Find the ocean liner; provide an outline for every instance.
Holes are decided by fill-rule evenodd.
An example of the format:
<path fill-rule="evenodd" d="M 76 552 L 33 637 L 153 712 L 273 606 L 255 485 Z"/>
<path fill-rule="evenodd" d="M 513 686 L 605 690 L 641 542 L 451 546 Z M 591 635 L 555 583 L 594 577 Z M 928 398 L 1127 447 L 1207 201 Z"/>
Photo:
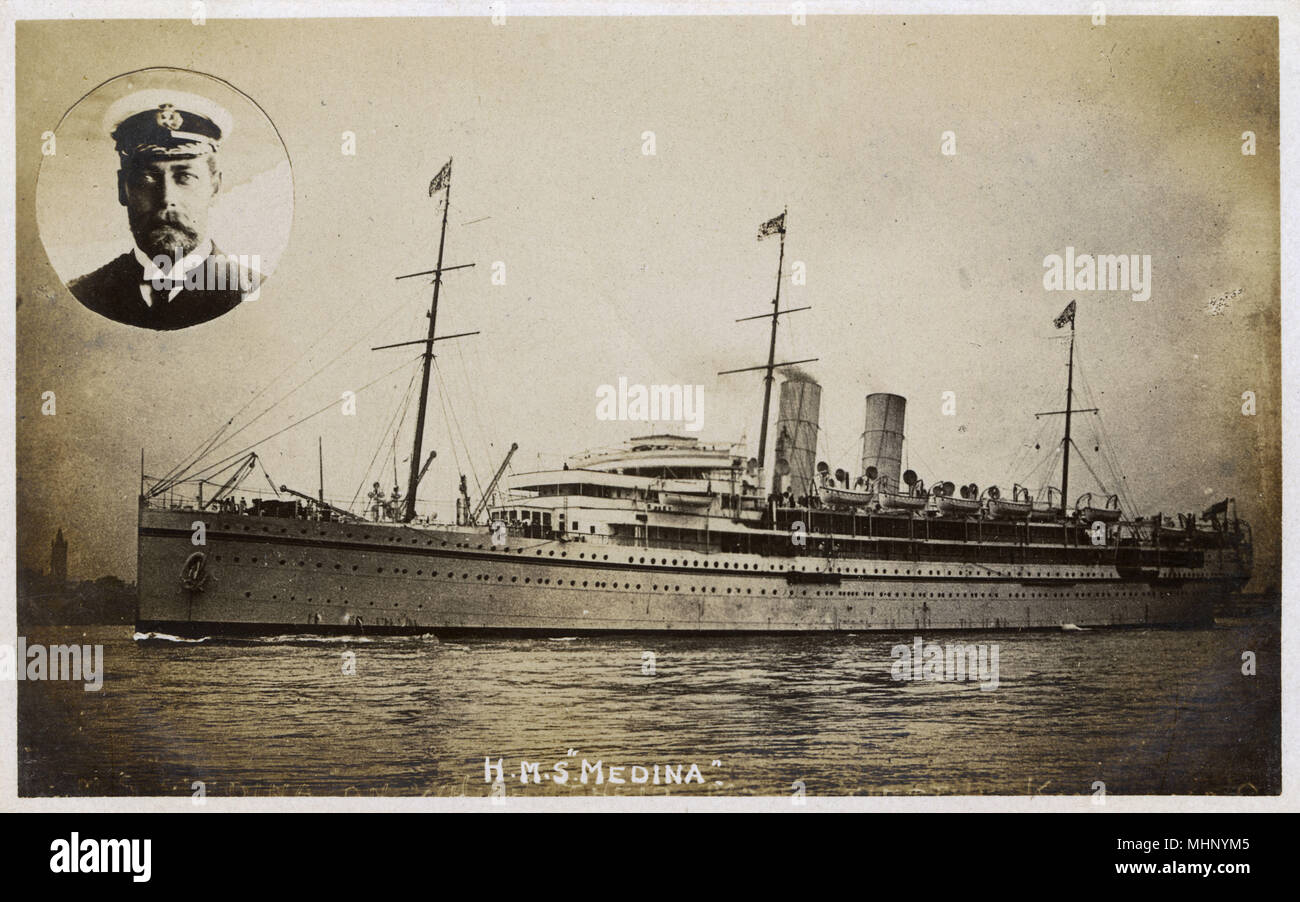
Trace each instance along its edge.
<path fill-rule="evenodd" d="M 777 286 L 770 313 L 771 331 L 766 364 L 726 372 L 764 372 L 758 456 L 748 458 L 740 445 L 706 443 L 688 435 L 656 434 L 633 438 L 622 447 L 576 455 L 558 469 L 517 474 L 499 491 L 514 446 L 476 503 L 461 480 L 455 524 L 420 514 L 417 501 L 429 461 L 420 467 L 434 343 L 473 334 L 435 335 L 444 268 L 451 162 L 430 185 L 430 194 L 445 193 L 436 269 L 425 272 L 433 284 L 427 336 L 402 345 L 421 345 L 420 390 L 407 490 L 385 498 L 377 483 L 363 512 L 328 503 L 322 484 L 316 495 L 269 482 L 274 498 L 235 499 L 237 490 L 260 469 L 256 451 L 214 469 L 188 460 L 159 478 L 139 477 L 137 629 L 142 633 L 192 637 L 246 634 L 508 634 L 572 636 L 596 632 L 765 633 L 1181 626 L 1211 622 L 1214 602 L 1241 589 L 1252 573 L 1252 534 L 1229 497 L 1196 514 L 1138 516 L 1121 508 L 1119 495 L 1085 493 L 1069 503 L 1074 395 L 1076 305 L 1072 302 L 1055 322 L 1070 329 L 1067 386 L 1059 446 L 1061 485 L 988 487 L 922 478 L 902 465 L 906 400 L 894 394 L 868 394 L 856 475 L 816 459 L 821 387 L 795 367 L 811 360 L 776 362 L 776 332 L 781 317 L 805 308 L 780 308 L 786 213 L 763 224 L 758 236 L 780 239 Z M 774 454 L 768 459 L 768 423 L 776 374 L 785 375 L 779 391 Z"/>

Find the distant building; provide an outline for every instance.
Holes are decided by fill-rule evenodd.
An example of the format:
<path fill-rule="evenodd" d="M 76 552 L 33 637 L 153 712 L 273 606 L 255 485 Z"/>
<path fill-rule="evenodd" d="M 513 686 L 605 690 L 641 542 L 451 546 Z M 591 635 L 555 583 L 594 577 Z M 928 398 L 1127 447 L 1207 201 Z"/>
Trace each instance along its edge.
<path fill-rule="evenodd" d="M 68 546 L 63 535 L 60 527 L 52 543 L 50 562 L 50 578 L 57 585 L 64 585 L 67 581 L 67 552 Z"/>

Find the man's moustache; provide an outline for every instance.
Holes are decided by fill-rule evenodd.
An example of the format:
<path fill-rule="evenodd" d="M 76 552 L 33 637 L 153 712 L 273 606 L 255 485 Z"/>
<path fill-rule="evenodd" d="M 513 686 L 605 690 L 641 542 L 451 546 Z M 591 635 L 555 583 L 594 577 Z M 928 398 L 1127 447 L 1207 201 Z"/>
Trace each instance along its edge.
<path fill-rule="evenodd" d="M 177 218 L 167 217 L 155 219 L 147 225 L 151 230 L 165 228 L 174 229 L 187 234 L 195 234 L 195 231 L 190 224 Z"/>

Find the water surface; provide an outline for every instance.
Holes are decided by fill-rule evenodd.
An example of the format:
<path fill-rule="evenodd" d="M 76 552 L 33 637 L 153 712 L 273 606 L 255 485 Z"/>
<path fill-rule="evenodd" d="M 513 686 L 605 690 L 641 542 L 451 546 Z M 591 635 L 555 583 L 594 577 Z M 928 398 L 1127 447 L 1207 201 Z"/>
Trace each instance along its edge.
<path fill-rule="evenodd" d="M 19 682 L 19 786 L 23 796 L 101 795 L 189 796 L 199 780 L 209 796 L 296 795 L 488 795 L 484 758 L 502 759 L 507 794 L 532 796 L 593 794 L 790 795 L 798 782 L 808 795 L 1089 794 L 1100 780 L 1109 794 L 1260 794 L 1280 792 L 1279 629 L 1274 615 L 1194 630 L 931 633 L 926 641 L 998 644 L 999 686 L 984 692 L 976 683 L 898 681 L 891 678 L 891 649 L 914 640 L 914 633 L 729 638 L 645 637 L 437 641 L 434 637 L 182 643 L 137 643 L 129 627 L 53 627 L 31 631 L 28 642 L 104 644 L 105 672 L 101 692 L 85 692 L 80 683 Z M 677 766 L 685 776 L 694 763 L 700 776 L 687 784 L 633 784 L 631 767 Z M 582 760 L 623 767 L 624 784 L 579 782 Z M 538 763 L 542 783 L 519 784 L 520 761 Z M 1258 676 L 1242 675 L 1242 652 L 1257 654 Z M 570 780 L 557 785 L 555 763 L 566 762 Z"/>

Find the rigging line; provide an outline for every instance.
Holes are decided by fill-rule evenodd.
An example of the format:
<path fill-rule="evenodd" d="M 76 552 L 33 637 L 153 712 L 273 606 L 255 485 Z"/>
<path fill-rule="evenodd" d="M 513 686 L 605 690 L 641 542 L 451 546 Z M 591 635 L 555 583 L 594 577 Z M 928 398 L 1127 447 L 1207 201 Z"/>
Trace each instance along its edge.
<path fill-rule="evenodd" d="M 1119 475 L 1112 459 L 1108 454 L 1110 450 L 1104 441 L 1099 417 L 1095 415 L 1088 422 L 1088 431 L 1101 465 L 1108 471 L 1108 475 L 1115 485 L 1117 493 L 1121 493 L 1123 488 L 1119 484 Z"/>
<path fill-rule="evenodd" d="M 1016 447 L 1010 454 L 1001 456 L 1002 463 L 997 468 L 999 481 L 1008 480 L 1012 482 L 1016 482 L 1016 475 L 1018 471 L 1018 467 L 1012 465 L 1024 450 L 1024 447 Z"/>
<path fill-rule="evenodd" d="M 1049 464 L 1047 481 L 1050 484 L 1054 475 L 1056 467 L 1056 459 L 1061 453 L 1061 445 L 1056 445 L 1051 453 L 1047 455 L 1031 470 L 1020 480 L 1022 485 L 1029 487 L 1034 477 L 1043 469 L 1045 464 Z"/>
<path fill-rule="evenodd" d="M 1142 509 L 1137 500 L 1127 485 L 1126 478 L 1118 467 L 1113 452 L 1106 454 L 1109 450 L 1103 442 L 1102 447 L 1102 460 L 1106 463 L 1112 479 L 1114 480 L 1115 492 L 1120 498 L 1128 509 L 1136 516 L 1137 512 Z"/>
<path fill-rule="evenodd" d="M 913 452 L 917 458 L 919 463 L 925 470 L 928 476 L 930 476 L 932 480 L 940 477 L 935 475 L 938 471 L 931 467 L 928 461 L 923 458 L 919 453 Z M 930 484 L 928 480 L 926 484 Z M 896 486 L 893 490 L 897 490 Z"/>
<path fill-rule="evenodd" d="M 310 420 L 324 412 L 333 408 L 338 404 L 338 400 L 331 400 L 330 402 L 312 413 L 254 442 L 243 449 L 194 474 L 190 478 L 195 478 L 210 471 L 214 467 L 233 459 L 275 437 Z M 413 362 L 408 360 L 358 389 L 357 395 Z"/>
<path fill-rule="evenodd" d="M 158 480 L 166 481 L 189 465 L 189 461 L 200 458 L 208 452 L 233 421 L 233 416 L 216 430 L 214 434 L 208 439 L 201 440 L 198 445 L 183 456 L 165 473 Z"/>
<path fill-rule="evenodd" d="M 392 428 L 398 412 L 402 405 L 408 402 L 414 384 L 415 376 L 420 370 L 413 368 L 412 374 L 402 400 L 395 406 L 394 411 L 369 463 L 363 472 L 362 479 L 356 491 L 347 505 L 347 509 L 351 512 L 358 497 L 363 490 L 380 451 L 386 443 L 389 432 Z"/>
<path fill-rule="evenodd" d="M 147 494 L 151 498 L 166 491 L 183 482 L 194 482 L 197 476 L 187 480 L 183 479 L 183 473 L 179 474 L 175 472 L 176 468 L 174 466 L 169 473 L 159 478 Z M 231 467 L 227 466 L 218 470 L 206 479 L 199 479 L 200 482 L 214 479 Z"/>
<path fill-rule="evenodd" d="M 473 390 L 470 380 L 469 369 L 465 359 L 464 348 L 464 343 L 458 343 L 457 348 L 466 387 L 466 393 L 469 398 L 472 412 L 480 443 L 483 447 L 484 460 L 492 461 L 491 449 L 493 445 L 487 438 L 477 404 L 476 394 Z"/>
<path fill-rule="evenodd" d="M 387 433 L 384 437 L 385 442 L 381 443 L 381 447 L 386 445 L 390 450 L 381 464 L 379 475 L 381 479 L 390 461 L 394 464 L 394 488 L 400 491 L 396 470 L 397 458 L 397 441 L 410 406 L 410 392 L 409 390 L 398 405 L 400 417 L 391 432 L 391 437 Z"/>
<path fill-rule="evenodd" d="M 1014 449 L 1007 464 L 1005 473 L 1015 481 L 1024 463 L 1024 459 L 1039 442 L 1039 435 L 1045 424 L 1040 420 L 1038 424 L 1038 434 L 1033 435 L 1028 444 L 1021 443 Z"/>
<path fill-rule="evenodd" d="M 380 440 L 380 448 L 386 448 L 387 450 L 381 462 L 377 475 L 382 483 L 386 469 L 391 461 L 396 469 L 397 439 L 405 419 L 406 414 L 409 409 L 409 393 L 405 393 L 399 399 L 394 411 L 395 426 L 391 420 L 390 425 L 384 433 Z M 395 472 L 395 486 L 397 477 Z"/>
<path fill-rule="evenodd" d="M 447 411 L 447 407 L 443 382 L 439 373 L 439 378 L 437 383 L 440 408 L 443 413 L 448 435 L 448 443 L 451 447 L 453 455 L 453 460 L 456 466 L 456 471 L 458 475 L 463 475 L 456 442 L 452 438 L 452 432 L 450 418 Z"/>
<path fill-rule="evenodd" d="M 365 340 L 382 325 L 386 324 L 392 316 L 406 308 L 398 306 L 386 316 L 379 318 L 371 328 L 359 336 L 354 342 L 307 377 L 259 413 L 233 433 L 225 438 L 222 443 L 229 441 L 259 420 L 263 416 L 273 410 L 285 400 L 314 379 L 321 373 L 337 362 Z M 195 460 L 189 466 L 195 466 L 199 461 Z"/>
<path fill-rule="evenodd" d="M 1079 453 L 1079 458 L 1084 464 L 1099 486 L 1104 494 L 1112 494 L 1092 468 L 1082 450 L 1076 445 L 1074 446 Z M 1131 517 L 1136 515 L 1136 511 L 1131 508 L 1129 512 Z M 1116 498 L 1120 494 L 1116 491 Z"/>
<path fill-rule="evenodd" d="M 1036 417 L 1037 427 L 1033 434 L 1031 442 L 1027 445 L 1022 445 L 1013 459 L 1009 472 L 1013 477 L 1028 465 L 1029 459 L 1033 452 L 1039 450 L 1036 446 L 1040 446 L 1045 433 L 1052 423 L 1051 419 L 1047 417 Z M 1041 410 L 1049 408 L 1056 391 L 1044 382 L 1040 386 L 1038 401 L 1033 409 Z M 1036 467 L 1030 472 L 1036 472 Z"/>
<path fill-rule="evenodd" d="M 457 342 L 456 347 L 456 358 L 460 365 L 458 376 L 464 384 L 464 393 L 469 399 L 469 410 L 472 416 L 471 424 L 475 430 L 474 439 L 481 447 L 477 449 L 483 460 L 491 460 L 491 442 L 487 441 L 482 420 L 478 413 L 478 402 L 477 397 L 473 390 L 473 384 L 469 378 L 469 366 L 465 361 L 465 349 L 464 342 Z"/>
<path fill-rule="evenodd" d="M 1097 444 L 1102 458 L 1115 482 L 1115 490 L 1135 514 L 1138 509 L 1135 498 L 1129 490 L 1127 477 L 1104 419 L 1101 415 L 1097 414 L 1096 428 L 1099 433 Z M 1082 366 L 1079 366 L 1081 381 L 1091 400 L 1095 396 L 1090 382 Z"/>
<path fill-rule="evenodd" d="M 465 439 L 464 434 L 453 406 L 445 391 L 442 394 L 451 413 L 452 422 L 455 423 L 456 431 L 467 454 L 467 465 L 473 477 L 480 496 L 482 496 L 482 486 L 473 462 L 473 456 Z M 443 386 L 444 382 L 443 370 L 435 359 L 435 367 L 438 372 L 439 384 Z"/>
<path fill-rule="evenodd" d="M 294 358 L 245 402 L 207 441 L 207 446 L 196 454 L 193 450 L 182 458 L 180 462 L 164 475 L 164 479 L 168 478 L 178 470 L 182 471 L 195 464 L 210 452 L 222 435 L 245 410 L 264 394 L 287 373 L 309 355 L 311 351 L 343 322 L 343 318 L 336 318 L 328 329 L 319 334 L 298 356 Z M 202 446 L 206 444 L 202 440 L 198 445 Z"/>
<path fill-rule="evenodd" d="M 814 452 L 814 457 L 829 462 L 839 463 L 841 459 L 836 450 L 836 443 L 832 441 L 830 433 L 826 426 L 818 423 Z M 817 454 L 818 447 L 826 452 L 822 455 Z M 781 433 L 778 432 L 778 440 Z"/>
<path fill-rule="evenodd" d="M 233 461 L 210 476 L 206 479 L 192 480 L 189 482 L 197 482 L 201 486 L 206 483 L 211 483 L 215 485 L 222 479 L 225 473 L 233 469 L 238 473 L 248 462 L 248 456 L 246 455 L 237 461 Z M 231 490 L 232 491 L 242 483 L 247 474 L 236 482 Z M 177 484 L 173 482 L 168 485 L 163 491 L 169 490 Z M 155 497 L 151 493 L 148 497 Z"/>
<path fill-rule="evenodd" d="M 1117 487 L 1135 511 L 1139 509 L 1128 482 L 1127 474 L 1119 457 L 1115 442 L 1110 433 L 1104 417 L 1097 417 L 1102 439 L 1100 445 L 1104 453 L 1108 455 L 1110 468 L 1118 476 Z"/>
<path fill-rule="evenodd" d="M 275 482 L 269 473 L 260 457 L 259 456 L 256 460 L 263 474 L 266 478 L 277 498 L 280 498 L 280 491 L 275 487 Z"/>
<path fill-rule="evenodd" d="M 1040 449 L 1043 436 L 1050 424 L 1045 418 L 1040 421 L 1038 429 L 1029 444 L 1023 445 L 1018 449 L 1008 470 L 1008 474 L 1016 481 L 1029 465 L 1033 455 Z M 1050 457 L 1050 453 L 1044 457 Z"/>
<path fill-rule="evenodd" d="M 245 460 L 231 461 L 227 466 L 223 467 L 204 480 L 206 482 L 210 481 L 214 482 L 228 471 L 234 468 L 244 466 Z"/>

